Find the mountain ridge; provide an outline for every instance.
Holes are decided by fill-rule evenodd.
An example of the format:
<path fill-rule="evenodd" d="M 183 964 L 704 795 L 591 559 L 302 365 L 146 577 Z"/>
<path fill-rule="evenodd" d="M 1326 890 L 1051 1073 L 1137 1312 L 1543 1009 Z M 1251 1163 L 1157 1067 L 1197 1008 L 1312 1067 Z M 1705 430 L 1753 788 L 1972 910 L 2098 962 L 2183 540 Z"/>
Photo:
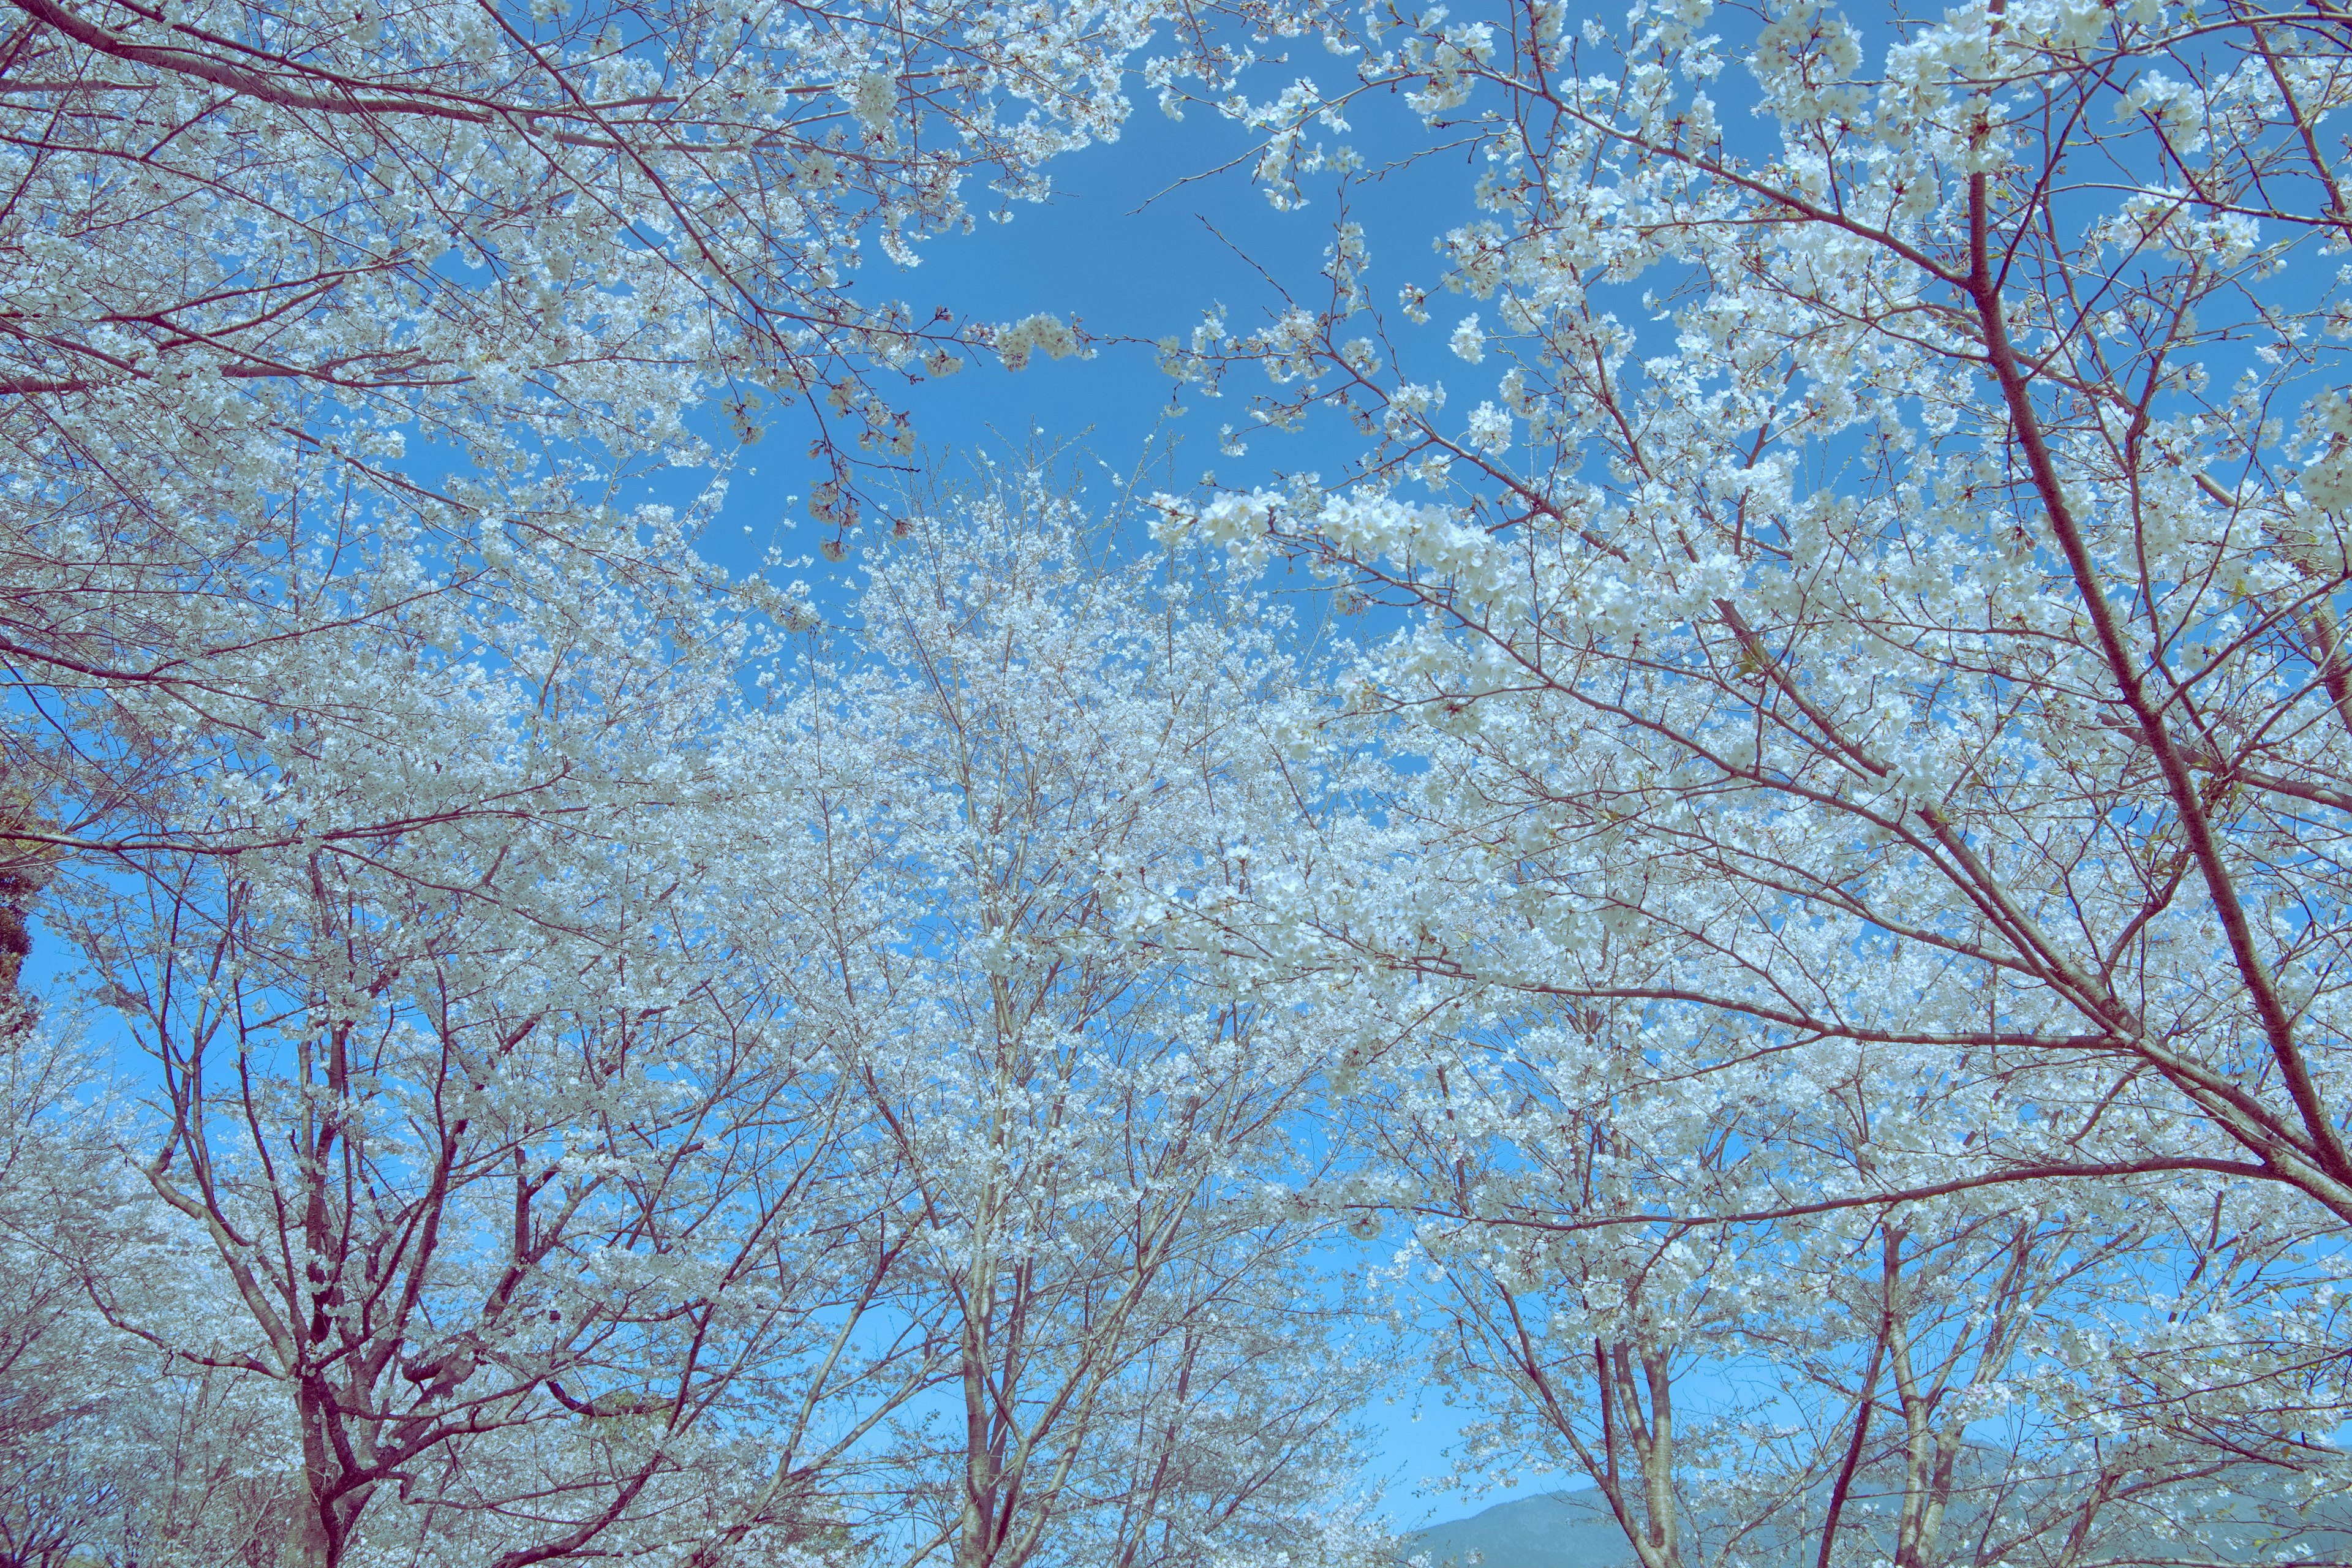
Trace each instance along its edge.
<path fill-rule="evenodd" d="M 1587 1489 L 1513 1499 L 1460 1519 L 1441 1521 L 1405 1533 L 1401 1559 L 1425 1559 L 1427 1568 L 1634 1568 L 1637 1557 L 1596 1490 Z M 2352 1518 L 2340 1499 L 2320 1506 L 2318 1517 L 2306 1517 L 2299 1526 L 2258 1525 L 2257 1516 L 2294 1513 L 2274 1490 L 2255 1486 L 2236 1495 L 2236 1517 L 2210 1520 L 2209 1524 L 2225 1527 L 2221 1541 L 2208 1542 L 2215 1563 L 2279 1562 L 2279 1547 L 2289 1542 L 2305 1550 L 2294 1560 L 2319 1564 L 2352 1562 Z M 2252 1530 L 2253 1534 L 2230 1542 L 2228 1526 Z"/>

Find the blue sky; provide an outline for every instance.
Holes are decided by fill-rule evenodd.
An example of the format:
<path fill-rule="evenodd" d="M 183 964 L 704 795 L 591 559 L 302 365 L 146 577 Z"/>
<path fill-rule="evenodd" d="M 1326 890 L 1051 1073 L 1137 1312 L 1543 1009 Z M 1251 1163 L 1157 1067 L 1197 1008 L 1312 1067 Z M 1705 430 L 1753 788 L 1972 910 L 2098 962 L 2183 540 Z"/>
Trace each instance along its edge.
<path fill-rule="evenodd" d="M 1122 136 L 1052 163 L 1055 195 L 1048 204 L 1013 205 L 1003 221 L 991 221 L 985 191 L 966 191 L 980 221 L 971 234 L 929 239 L 916 268 L 902 270 L 873 252 L 856 287 L 907 302 L 920 321 L 939 306 L 984 321 L 1010 321 L 1037 311 L 1080 319 L 1089 332 L 1145 342 L 1105 344 L 1092 360 L 1037 361 L 1019 374 L 975 359 L 962 374 L 913 386 L 877 384 L 913 413 L 923 454 L 946 479 L 967 475 L 978 455 L 1018 452 L 1033 429 L 1047 440 L 1071 444 L 1123 476 L 1152 453 L 1151 488 L 1191 489 L 1211 472 L 1224 485 L 1255 483 L 1303 468 L 1335 477 L 1357 447 L 1336 420 L 1289 437 L 1259 431 L 1245 458 L 1219 453 L 1218 427 L 1246 425 L 1245 395 L 1265 384 L 1256 373 L 1235 376 L 1221 399 L 1177 386 L 1158 370 L 1148 341 L 1189 331 L 1209 305 L 1223 303 L 1237 332 L 1259 325 L 1275 296 L 1265 274 L 1313 299 L 1337 207 L 1327 187 L 1297 212 L 1276 213 L 1240 167 L 1209 174 L 1251 147 L 1245 129 L 1198 105 L 1175 122 L 1141 89 Z M 821 474 L 804 455 L 808 433 L 785 414 L 737 462 L 726 520 L 708 539 L 710 554 L 748 571 L 772 542 L 791 557 L 811 552 L 824 534 L 789 497 L 804 496 Z M 1471 215 L 1460 165 L 1415 169 L 1354 195 L 1350 212 L 1375 235 L 1372 300 L 1385 307 L 1408 276 L 1427 283 L 1437 271 L 1430 237 Z M 1345 137 L 1318 128 L 1317 139 L 1356 145 L 1370 157 L 1403 152 L 1426 135 L 1400 100 L 1380 93 Z M 1260 66 L 1252 88 L 1263 95 L 1304 74 L 1332 92 L 1353 85 L 1352 62 L 1329 56 L 1316 40 L 1292 40 L 1288 58 Z M 1467 301 L 1416 333 L 1436 347 Z M 684 500 L 696 480 L 682 475 L 675 500 Z M 797 526 L 779 538 L 773 530 L 786 517 Z M 1491 380 L 1448 360 L 1454 371 Z"/>

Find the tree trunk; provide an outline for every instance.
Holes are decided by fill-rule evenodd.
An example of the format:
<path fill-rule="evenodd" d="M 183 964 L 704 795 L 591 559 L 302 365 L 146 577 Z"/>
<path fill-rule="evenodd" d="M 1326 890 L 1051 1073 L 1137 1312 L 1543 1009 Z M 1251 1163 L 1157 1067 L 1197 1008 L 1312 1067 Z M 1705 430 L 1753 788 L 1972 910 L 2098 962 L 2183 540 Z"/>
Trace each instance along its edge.
<path fill-rule="evenodd" d="M 324 1525 L 307 1468 L 299 1475 L 294 1506 L 278 1557 L 279 1568 L 332 1568 L 334 1558 L 332 1541 Z"/>

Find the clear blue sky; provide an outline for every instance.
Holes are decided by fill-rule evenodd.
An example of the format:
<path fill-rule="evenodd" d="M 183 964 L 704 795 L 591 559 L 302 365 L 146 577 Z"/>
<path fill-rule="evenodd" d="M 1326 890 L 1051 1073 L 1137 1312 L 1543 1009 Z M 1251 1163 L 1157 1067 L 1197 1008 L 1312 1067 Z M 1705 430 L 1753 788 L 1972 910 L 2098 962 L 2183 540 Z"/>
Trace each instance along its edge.
<path fill-rule="evenodd" d="M 1041 311 L 1080 319 L 1091 332 L 1148 340 L 1189 332 L 1205 307 L 1222 301 L 1237 332 L 1260 325 L 1275 295 L 1265 273 L 1312 302 L 1337 207 L 1325 190 L 1301 210 L 1279 215 L 1248 182 L 1246 166 L 1192 181 L 1245 153 L 1252 142 L 1244 128 L 1196 105 L 1177 123 L 1142 89 L 1120 140 L 1064 157 L 1050 166 L 1055 195 L 1047 205 L 1013 206 L 1009 222 L 988 222 L 988 193 L 966 192 L 981 221 L 971 235 L 933 237 L 920 248 L 921 265 L 901 270 L 876 253 L 857 278 L 859 290 L 904 300 L 920 321 L 939 306 L 998 322 Z M 976 454 L 1018 451 L 1034 427 L 1047 439 L 1075 443 L 1123 474 L 1155 449 L 1154 487 L 1189 489 L 1212 469 L 1223 484 L 1253 483 L 1303 468 L 1336 477 L 1355 446 L 1336 420 L 1297 436 L 1258 432 L 1245 458 L 1218 452 L 1219 426 L 1246 426 L 1245 395 L 1266 385 L 1259 373 L 1234 376 L 1222 399 L 1177 390 L 1143 344 L 1107 344 L 1093 360 L 1037 361 L 1018 374 L 976 360 L 961 374 L 913 387 L 876 384 L 913 413 L 924 452 L 948 478 L 968 472 Z M 793 556 L 812 551 L 824 532 L 786 499 L 805 494 L 820 474 L 804 455 L 809 431 L 780 417 L 759 446 L 740 454 L 725 523 L 709 539 L 712 554 L 748 569 L 772 542 Z M 1459 163 L 1444 169 L 1421 167 L 1356 195 L 1351 212 L 1375 236 L 1372 300 L 1386 311 L 1402 280 L 1433 281 L 1432 237 L 1472 216 Z M 1352 143 L 1370 158 L 1404 150 L 1426 135 L 1399 100 L 1382 91 L 1344 136 L 1318 128 L 1313 140 Z M 1289 62 L 1261 66 L 1253 87 L 1265 93 L 1303 74 L 1335 92 L 1353 83 L 1352 67 L 1311 39 L 1292 41 Z M 1435 349 L 1467 300 L 1419 331 Z M 1495 378 L 1447 359 L 1467 392 Z M 780 540 L 771 531 L 789 512 L 799 526 Z"/>

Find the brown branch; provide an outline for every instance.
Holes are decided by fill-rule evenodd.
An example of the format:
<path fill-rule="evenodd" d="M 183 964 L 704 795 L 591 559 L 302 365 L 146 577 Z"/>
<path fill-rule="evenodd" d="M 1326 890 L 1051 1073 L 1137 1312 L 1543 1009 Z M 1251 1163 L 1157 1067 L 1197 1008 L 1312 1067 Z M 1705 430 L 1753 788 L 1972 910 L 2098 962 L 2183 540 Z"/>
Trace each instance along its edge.
<path fill-rule="evenodd" d="M 1990 358 L 2040 502 L 2064 556 L 2109 670 L 2154 756 L 2273 1058 L 2303 1123 L 2320 1172 L 2339 1184 L 2352 1184 L 2352 1165 L 2294 1037 L 2292 1018 L 2261 953 L 2188 763 L 2145 686 L 2116 618 L 2106 601 L 2105 584 L 2069 504 L 2007 331 L 2002 295 L 1990 269 L 1988 240 L 1990 199 L 1986 174 L 1969 176 L 1970 270 L 1967 287 L 1983 325 Z"/>

